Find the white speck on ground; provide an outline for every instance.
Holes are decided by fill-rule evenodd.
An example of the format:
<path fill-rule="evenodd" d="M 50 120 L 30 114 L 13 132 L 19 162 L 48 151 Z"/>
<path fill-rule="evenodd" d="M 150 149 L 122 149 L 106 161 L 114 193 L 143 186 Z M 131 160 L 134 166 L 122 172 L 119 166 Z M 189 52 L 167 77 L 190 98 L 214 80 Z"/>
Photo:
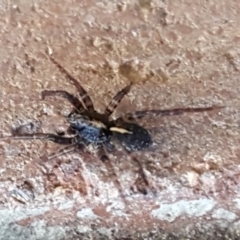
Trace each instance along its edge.
<path fill-rule="evenodd" d="M 229 211 L 222 208 L 220 208 L 214 211 L 213 212 L 212 217 L 218 219 L 224 219 L 229 222 L 230 222 L 234 221 L 237 217 L 237 215 Z"/>
<path fill-rule="evenodd" d="M 207 199 L 205 198 L 203 199 L 194 200 L 190 201 L 186 201 L 182 200 L 171 204 L 162 204 L 159 208 L 152 211 L 151 214 L 154 218 L 158 218 L 158 219 L 167 221 L 172 222 L 178 217 L 183 215 L 184 213 L 190 216 L 190 217 L 195 216 L 202 216 L 211 210 L 215 206 L 216 202 L 212 199 Z"/>
<path fill-rule="evenodd" d="M 59 203 L 58 209 L 60 210 L 71 209 L 73 207 L 74 203 L 74 201 L 67 201 L 67 202 L 60 204 Z"/>
<path fill-rule="evenodd" d="M 81 233 L 84 233 L 91 232 L 91 227 L 90 227 L 86 225 L 79 225 L 79 227 L 77 227 L 77 231 Z"/>
<path fill-rule="evenodd" d="M 0 210 L 0 225 L 3 225 L 3 223 L 18 221 L 19 221 L 28 217 L 32 217 L 36 216 L 41 215 L 50 210 L 50 208 L 48 207 L 40 207 L 37 209 L 29 209 L 28 211 L 24 208 L 18 207 L 16 208 L 11 210 L 9 209 Z"/>
<path fill-rule="evenodd" d="M 99 216 L 95 215 L 91 208 L 86 208 L 84 209 L 83 209 L 77 212 L 77 217 L 80 218 L 95 219 L 99 218 L 97 217 Z"/>
<path fill-rule="evenodd" d="M 232 201 L 235 202 L 236 207 L 240 209 L 240 199 L 238 198 L 236 198 Z"/>

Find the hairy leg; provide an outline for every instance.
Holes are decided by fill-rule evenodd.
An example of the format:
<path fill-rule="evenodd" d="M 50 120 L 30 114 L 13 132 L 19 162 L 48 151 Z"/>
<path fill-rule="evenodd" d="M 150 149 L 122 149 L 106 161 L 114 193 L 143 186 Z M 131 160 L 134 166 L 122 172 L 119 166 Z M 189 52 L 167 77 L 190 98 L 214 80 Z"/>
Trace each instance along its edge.
<path fill-rule="evenodd" d="M 108 106 L 107 106 L 104 114 L 107 114 L 105 115 L 110 116 L 116 108 L 117 106 L 126 94 L 130 91 L 132 84 L 131 82 L 130 84 L 125 87 L 116 94 L 110 102 Z"/>
<path fill-rule="evenodd" d="M 148 183 L 147 177 L 144 172 L 142 165 L 136 156 L 137 155 L 133 152 L 126 150 L 123 147 L 123 151 L 127 154 L 125 155 L 129 155 L 134 163 L 135 164 L 137 165 L 139 177 L 137 179 L 135 183 L 138 191 L 145 195 L 149 192 L 148 191 L 151 187 L 149 185 L 149 181 Z M 151 189 L 153 193 L 154 192 L 153 189 Z"/>
<path fill-rule="evenodd" d="M 49 156 L 48 159 L 49 160 L 53 159 L 54 158 L 58 157 L 64 154 L 66 154 L 75 150 L 83 150 L 85 147 L 86 146 L 82 143 L 74 143 L 70 145 L 61 149 L 55 153 Z"/>
<path fill-rule="evenodd" d="M 132 160 L 137 164 L 138 168 L 139 177 L 137 178 L 136 182 L 136 186 L 138 191 L 145 195 L 148 193 L 148 190 L 150 186 L 149 187 L 149 183 L 145 174 L 142 166 L 140 162 L 135 156 L 131 156 Z"/>
<path fill-rule="evenodd" d="M 124 115 L 117 119 L 117 120 L 121 119 L 126 120 L 134 120 L 143 118 L 147 116 L 155 117 L 156 116 L 166 116 L 179 115 L 184 113 L 188 113 L 203 112 L 217 110 L 225 107 L 223 106 L 211 106 L 213 107 L 199 108 L 181 108 L 162 110 L 153 110 L 137 111 L 132 113 L 128 113 Z"/>
<path fill-rule="evenodd" d="M 120 193 L 120 195 L 125 205 L 125 206 L 129 206 L 128 205 L 124 197 L 122 188 L 120 182 L 118 180 L 117 176 L 115 172 L 112 164 L 111 161 L 107 155 L 106 154 L 103 145 L 100 145 L 98 148 L 97 154 L 100 160 L 104 163 L 107 168 L 108 172 L 109 172 L 111 177 L 114 179 L 114 183 L 118 189 Z"/>
<path fill-rule="evenodd" d="M 1 139 L 6 139 L 23 140 L 33 140 L 37 139 L 42 140 L 47 140 L 60 144 L 66 145 L 75 143 L 76 141 L 75 137 L 64 137 L 53 134 L 43 133 L 35 133 L 33 134 L 28 134 L 16 135 L 1 137 Z"/>
<path fill-rule="evenodd" d="M 94 108 L 93 103 L 90 97 L 83 87 L 81 86 L 79 82 L 66 71 L 51 55 L 48 55 L 51 61 L 57 66 L 61 73 L 65 75 L 65 76 L 68 80 L 71 83 L 76 87 L 79 94 L 82 102 L 83 102 L 85 106 L 88 110 L 92 110 L 93 112 Z"/>

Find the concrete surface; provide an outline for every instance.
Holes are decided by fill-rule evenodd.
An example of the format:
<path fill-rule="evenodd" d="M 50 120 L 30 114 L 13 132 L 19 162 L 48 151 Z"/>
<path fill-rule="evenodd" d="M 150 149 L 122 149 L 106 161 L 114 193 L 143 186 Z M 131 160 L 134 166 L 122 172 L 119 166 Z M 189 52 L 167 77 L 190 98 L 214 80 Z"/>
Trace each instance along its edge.
<path fill-rule="evenodd" d="M 114 115 L 116 117 L 126 112 L 144 109 L 167 109 L 177 107 L 224 105 L 225 109 L 206 113 L 185 114 L 177 117 L 149 118 L 140 122 L 152 135 L 155 144 L 148 151 L 136 153 L 155 192 L 144 195 L 136 191 L 139 178 L 134 161 L 120 149 L 110 156 L 128 206 L 126 208 L 112 177 L 94 153 L 71 152 L 48 162 L 45 157 L 59 150 L 61 146 L 49 142 L 0 140 L 0 239 L 223 239 L 240 239 L 240 196 L 239 133 L 240 116 L 239 107 L 240 36 L 239 23 L 240 6 L 237 0 L 207 1 L 144 1 L 116 1 L 66 1 L 60 0 L 14 1 L 0 0 L 0 101 L 0 136 L 10 135 L 11 129 L 25 124 L 26 130 L 48 132 L 65 131 L 67 124 L 64 117 L 73 109 L 64 99 L 50 98 L 41 101 L 41 92 L 46 89 L 62 89 L 76 94 L 74 89 L 46 56 L 46 49 L 50 50 L 55 59 L 78 79 L 94 101 L 96 109 L 102 111 L 114 94 L 131 81 L 135 82 L 130 94 L 122 101 Z"/>

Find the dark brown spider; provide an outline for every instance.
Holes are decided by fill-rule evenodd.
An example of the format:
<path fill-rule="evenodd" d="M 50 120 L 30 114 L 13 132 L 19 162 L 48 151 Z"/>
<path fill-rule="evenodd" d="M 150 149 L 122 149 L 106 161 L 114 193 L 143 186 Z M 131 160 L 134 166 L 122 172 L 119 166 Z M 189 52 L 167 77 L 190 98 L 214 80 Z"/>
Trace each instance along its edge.
<path fill-rule="evenodd" d="M 162 116 L 179 115 L 187 112 L 189 113 L 210 111 L 223 108 L 219 106 L 215 106 L 203 108 L 180 108 L 164 110 L 146 110 L 127 113 L 116 119 L 110 119 L 111 115 L 125 95 L 129 92 L 132 85 L 131 83 L 125 87 L 115 95 L 106 108 L 104 113 L 100 113 L 95 110 L 91 98 L 77 80 L 70 75 L 53 57 L 49 56 L 50 59 L 66 77 L 68 81 L 75 86 L 79 95 L 80 99 L 64 90 L 43 90 L 42 95 L 43 100 L 48 96 L 56 96 L 64 98 L 70 102 L 73 106 L 74 110 L 67 118 L 70 126 L 69 127 L 68 132 L 72 134 L 72 138 L 50 133 L 41 133 L 27 134 L 16 131 L 12 136 L 4 138 L 23 139 L 37 139 L 48 140 L 56 143 L 70 146 L 68 151 L 75 149 L 82 150 L 87 146 L 91 144 L 97 146 L 98 152 L 98 156 L 103 162 L 111 164 L 106 153 L 115 150 L 114 143 L 116 141 L 120 142 L 128 153 L 145 149 L 149 147 L 152 143 L 151 137 L 148 131 L 137 123 L 136 120 L 148 116 Z M 140 164 L 137 159 L 133 159 L 138 162 L 140 174 L 145 185 L 149 185 Z M 63 150 L 47 158 L 50 159 L 66 151 Z M 117 181 L 118 187 L 120 185 Z"/>

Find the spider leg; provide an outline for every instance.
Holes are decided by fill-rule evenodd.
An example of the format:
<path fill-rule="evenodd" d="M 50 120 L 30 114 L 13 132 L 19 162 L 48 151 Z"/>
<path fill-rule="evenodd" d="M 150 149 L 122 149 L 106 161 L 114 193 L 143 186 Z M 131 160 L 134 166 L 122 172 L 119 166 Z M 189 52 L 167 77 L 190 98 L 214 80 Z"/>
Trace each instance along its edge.
<path fill-rule="evenodd" d="M 45 97 L 50 96 L 57 96 L 67 99 L 74 107 L 74 108 L 80 112 L 81 112 L 85 109 L 84 108 L 82 104 L 79 100 L 78 98 L 77 98 L 73 95 L 65 91 L 59 90 L 54 91 L 50 90 L 45 90 L 43 91 L 42 92 L 42 99 L 45 99 Z"/>
<path fill-rule="evenodd" d="M 83 150 L 85 146 L 84 144 L 74 143 L 70 145 L 61 149 L 56 153 L 53 154 L 48 157 L 48 160 L 50 160 L 54 158 L 58 157 L 64 154 L 66 154 L 73 151 L 73 150 L 80 149 L 78 150 Z"/>
<path fill-rule="evenodd" d="M 100 160 L 105 163 L 106 161 L 110 161 L 110 160 L 107 155 L 105 151 L 103 146 L 101 145 L 99 145 L 97 149 L 97 155 Z"/>
<path fill-rule="evenodd" d="M 43 133 L 35 133 L 33 134 L 28 134 L 16 135 L 1 137 L 1 139 L 6 139 L 23 140 L 33 140 L 37 139 L 42 140 L 48 140 L 56 143 L 65 145 L 70 144 L 72 144 L 76 142 L 76 141 L 75 137 L 64 137 L 53 134 Z"/>
<path fill-rule="evenodd" d="M 126 94 L 130 91 L 132 84 L 131 82 L 130 84 L 125 87 L 116 94 L 113 98 L 108 105 L 105 110 L 105 115 L 110 116 L 116 108 L 117 106 Z"/>
<path fill-rule="evenodd" d="M 135 157 L 135 153 L 128 151 L 123 148 L 123 150 L 126 154 L 130 156 L 133 161 L 137 166 L 138 168 L 138 172 L 140 176 L 141 177 L 137 179 L 136 182 L 138 186 L 137 185 L 138 190 L 144 194 L 145 195 L 147 194 L 147 190 L 150 188 L 149 183 L 147 179 L 147 177 L 144 172 L 143 168 L 140 162 L 136 156 Z M 152 190 L 154 190 L 153 188 Z"/>
<path fill-rule="evenodd" d="M 76 87 L 81 99 L 81 100 L 84 104 L 86 108 L 86 109 L 91 110 L 93 111 L 94 109 L 93 103 L 90 97 L 83 87 L 79 84 L 79 82 L 66 71 L 50 54 L 49 56 L 50 60 L 57 66 L 61 73 L 65 75 L 65 76 L 68 80 L 71 83 Z"/>
<path fill-rule="evenodd" d="M 121 197 L 125 205 L 125 206 L 129 206 L 128 205 L 124 197 L 122 188 L 120 183 L 117 178 L 117 176 L 115 172 L 112 164 L 111 161 L 107 155 L 103 146 L 104 145 L 100 145 L 97 150 L 97 154 L 99 158 L 105 165 L 107 169 L 111 176 L 113 176 L 114 180 L 114 183 L 119 190 L 120 194 Z"/>
<path fill-rule="evenodd" d="M 138 178 L 136 182 L 137 184 L 138 182 L 138 187 L 137 185 L 138 190 L 144 194 L 145 196 L 147 193 L 147 189 L 149 189 L 149 183 L 145 174 L 142 166 L 138 159 L 130 154 L 131 157 L 133 161 L 137 164 L 138 168 L 139 174 L 141 178 Z"/>
<path fill-rule="evenodd" d="M 151 110 L 137 111 L 132 113 L 128 113 L 117 119 L 118 120 L 122 119 L 125 120 L 133 120 L 140 119 L 147 116 L 155 117 L 156 116 L 166 116 L 179 115 L 184 113 L 188 113 L 201 112 L 217 110 L 225 107 L 223 106 L 211 106 L 213 107 L 199 108 L 179 108 L 164 110 Z"/>

